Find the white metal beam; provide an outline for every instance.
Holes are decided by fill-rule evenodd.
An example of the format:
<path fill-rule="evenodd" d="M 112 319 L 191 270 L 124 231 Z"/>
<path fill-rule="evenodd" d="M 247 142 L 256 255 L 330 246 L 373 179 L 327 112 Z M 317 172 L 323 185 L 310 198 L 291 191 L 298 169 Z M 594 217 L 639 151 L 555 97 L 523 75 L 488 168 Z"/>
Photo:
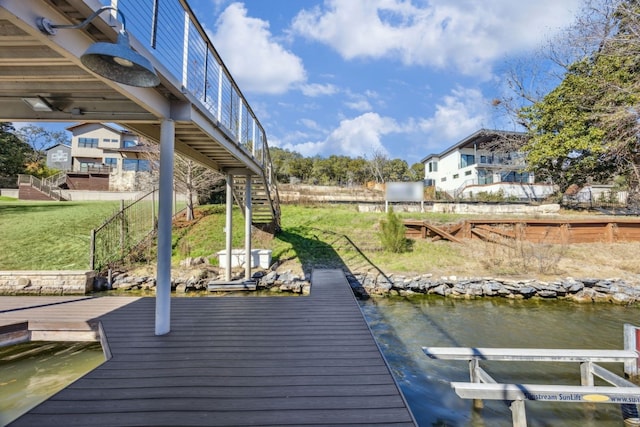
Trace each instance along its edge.
<path fill-rule="evenodd" d="M 226 220 L 225 224 L 226 242 L 225 246 L 226 250 L 226 256 L 225 279 L 228 283 L 231 279 L 232 251 L 232 228 L 233 222 L 232 218 L 233 200 L 233 183 L 234 179 L 232 174 L 228 173 L 227 175 L 226 192 Z"/>
<path fill-rule="evenodd" d="M 252 251 L 251 243 L 252 211 L 252 184 L 251 175 L 247 174 L 245 178 L 245 211 L 245 280 L 249 280 L 251 277 Z"/>
<path fill-rule="evenodd" d="M 170 332 L 171 269 L 172 211 L 173 176 L 173 161 L 175 126 L 173 120 L 164 120 L 161 124 L 160 159 L 159 197 L 158 238 L 157 261 L 156 306 L 155 335 L 163 335 Z"/>

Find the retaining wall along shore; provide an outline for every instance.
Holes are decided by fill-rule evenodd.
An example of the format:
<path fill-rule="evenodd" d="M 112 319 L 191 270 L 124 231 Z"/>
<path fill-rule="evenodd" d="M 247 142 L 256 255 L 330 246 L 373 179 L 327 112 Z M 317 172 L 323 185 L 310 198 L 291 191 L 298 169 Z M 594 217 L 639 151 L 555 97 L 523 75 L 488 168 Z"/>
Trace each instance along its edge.
<path fill-rule="evenodd" d="M 546 281 L 532 279 L 520 280 L 497 278 L 460 278 L 453 276 L 436 278 L 429 274 L 410 277 L 396 275 L 368 274 L 356 274 L 347 276 L 352 287 L 357 296 L 388 295 L 399 295 L 432 294 L 457 298 L 501 297 L 512 299 L 540 298 L 545 299 L 567 299 L 582 303 L 601 302 L 609 302 L 621 304 L 640 303 L 640 282 L 626 281 L 622 279 L 568 278 Z"/>
<path fill-rule="evenodd" d="M 84 295 L 93 292 L 94 279 L 96 275 L 94 271 L 75 270 L 47 271 L 15 270 L 13 271 L 0 271 L 0 293 L 6 295 Z"/>

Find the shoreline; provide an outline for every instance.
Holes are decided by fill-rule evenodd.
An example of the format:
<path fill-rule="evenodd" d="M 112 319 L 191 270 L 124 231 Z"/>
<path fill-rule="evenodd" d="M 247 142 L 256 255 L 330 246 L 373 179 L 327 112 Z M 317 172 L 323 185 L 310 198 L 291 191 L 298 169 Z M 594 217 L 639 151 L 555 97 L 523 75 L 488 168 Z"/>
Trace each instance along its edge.
<path fill-rule="evenodd" d="M 362 298 L 374 296 L 394 296 L 437 295 L 445 297 L 464 299 L 485 298 L 527 299 L 568 300 L 580 303 L 598 303 L 603 302 L 624 305 L 640 304 L 640 283 L 617 278 L 600 279 L 596 278 L 574 278 L 570 277 L 547 281 L 535 279 L 514 279 L 490 277 L 481 277 L 471 278 L 467 277 L 445 276 L 437 278 L 430 274 L 414 276 L 356 273 L 347 275 L 355 295 Z"/>

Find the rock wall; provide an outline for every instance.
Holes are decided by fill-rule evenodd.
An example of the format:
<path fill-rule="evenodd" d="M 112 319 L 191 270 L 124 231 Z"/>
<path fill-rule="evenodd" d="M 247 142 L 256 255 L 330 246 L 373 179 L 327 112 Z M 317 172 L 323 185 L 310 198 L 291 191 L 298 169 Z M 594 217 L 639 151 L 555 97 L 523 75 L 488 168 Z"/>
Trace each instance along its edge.
<path fill-rule="evenodd" d="M 376 295 L 398 295 L 405 296 L 419 294 L 433 294 L 446 297 L 463 298 L 498 297 L 513 299 L 539 298 L 544 299 L 567 299 L 582 303 L 607 302 L 622 304 L 640 303 L 640 283 L 632 283 L 619 279 L 600 279 L 588 278 L 582 279 L 566 278 L 548 282 L 536 280 L 518 280 L 494 278 L 458 278 L 454 276 L 435 278 L 430 274 L 409 277 L 392 275 L 353 274 L 347 276 L 355 294 L 361 297 Z"/>
<path fill-rule="evenodd" d="M 78 271 L 74 270 L 56 271 L 21 271 L 0 271 L 0 294 L 9 295 L 84 295 L 93 292 L 95 272 L 91 271 Z"/>

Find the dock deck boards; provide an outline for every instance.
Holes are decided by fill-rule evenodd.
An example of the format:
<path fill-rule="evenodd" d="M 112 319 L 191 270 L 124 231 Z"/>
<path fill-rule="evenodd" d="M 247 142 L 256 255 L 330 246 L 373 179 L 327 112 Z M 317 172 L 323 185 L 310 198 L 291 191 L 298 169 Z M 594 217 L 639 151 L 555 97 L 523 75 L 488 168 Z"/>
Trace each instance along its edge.
<path fill-rule="evenodd" d="M 163 336 L 154 336 L 155 302 L 153 298 L 131 299 L 128 304 L 100 315 L 113 358 L 18 419 L 12 425 L 84 426 L 129 425 L 285 426 L 356 425 L 414 426 L 415 422 L 378 348 L 341 270 L 317 270 L 313 272 L 311 296 L 293 297 L 253 297 L 173 298 L 171 309 L 171 332 Z M 11 315 L 19 319 L 22 313 L 12 310 Z M 0 305 L 0 323 L 6 314 Z"/>

